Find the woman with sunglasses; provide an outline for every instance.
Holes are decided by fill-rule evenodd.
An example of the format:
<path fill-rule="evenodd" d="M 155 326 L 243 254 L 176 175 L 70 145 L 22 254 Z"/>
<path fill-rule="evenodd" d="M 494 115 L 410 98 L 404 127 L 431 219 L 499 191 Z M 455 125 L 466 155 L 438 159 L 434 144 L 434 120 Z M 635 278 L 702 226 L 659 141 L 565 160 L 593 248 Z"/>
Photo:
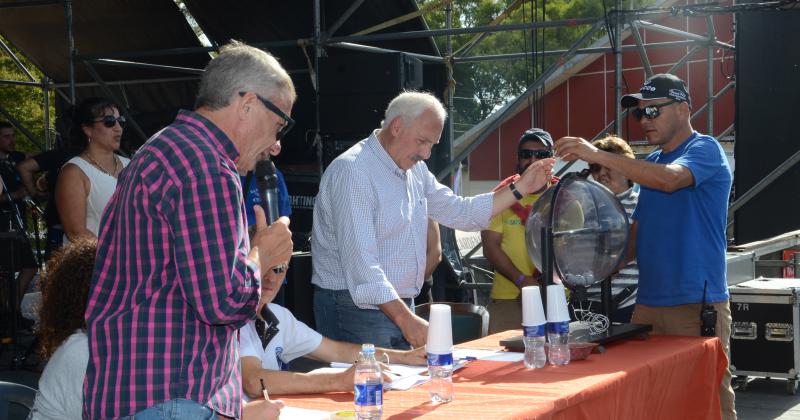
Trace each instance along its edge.
<path fill-rule="evenodd" d="M 56 203 L 65 233 L 64 245 L 79 238 L 97 238 L 101 216 L 116 187 L 118 175 L 130 160 L 113 153 L 119 148 L 126 117 L 120 115 L 119 107 L 110 100 L 103 98 L 87 98 L 74 110 L 72 140 L 81 152 L 65 164 L 58 178 L 55 194 Z"/>

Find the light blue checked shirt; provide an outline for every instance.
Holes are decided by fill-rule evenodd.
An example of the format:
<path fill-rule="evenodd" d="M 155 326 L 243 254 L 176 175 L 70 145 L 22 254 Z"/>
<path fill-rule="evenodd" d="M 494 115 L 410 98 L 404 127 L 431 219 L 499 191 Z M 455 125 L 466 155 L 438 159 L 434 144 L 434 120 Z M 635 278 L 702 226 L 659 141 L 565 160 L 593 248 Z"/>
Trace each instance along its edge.
<path fill-rule="evenodd" d="M 466 231 L 484 230 L 490 222 L 494 194 L 489 193 L 467 198 L 455 195 L 450 189 L 437 181 L 424 162 L 419 162 L 406 172 L 400 169 L 378 141 L 376 130 L 371 136 L 352 147 L 332 162 L 323 175 L 314 208 L 312 238 L 313 272 L 312 283 L 324 289 L 341 290 L 348 289 L 356 305 L 364 309 L 377 309 L 377 305 L 401 298 L 411 298 L 417 296 L 422 285 L 426 259 L 427 217 L 447 226 Z"/>

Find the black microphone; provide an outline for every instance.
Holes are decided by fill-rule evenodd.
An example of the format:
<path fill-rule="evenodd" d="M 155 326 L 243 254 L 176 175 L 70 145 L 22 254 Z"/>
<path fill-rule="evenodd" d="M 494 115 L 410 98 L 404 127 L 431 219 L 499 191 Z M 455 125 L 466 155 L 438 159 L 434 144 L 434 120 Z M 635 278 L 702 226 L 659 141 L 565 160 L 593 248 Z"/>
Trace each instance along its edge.
<path fill-rule="evenodd" d="M 267 159 L 256 162 L 255 173 L 257 186 L 261 200 L 261 205 L 265 212 L 266 220 L 268 224 L 274 223 L 280 216 L 278 201 L 278 182 L 275 165 L 271 160 Z M 287 268 L 286 264 L 281 264 L 270 269 L 277 274 L 283 273 Z"/>
<path fill-rule="evenodd" d="M 255 170 L 257 185 L 263 208 L 265 212 L 267 224 L 271 224 L 280 217 L 278 201 L 278 181 L 276 173 L 276 168 L 274 164 L 271 160 L 266 159 L 257 162 Z"/>

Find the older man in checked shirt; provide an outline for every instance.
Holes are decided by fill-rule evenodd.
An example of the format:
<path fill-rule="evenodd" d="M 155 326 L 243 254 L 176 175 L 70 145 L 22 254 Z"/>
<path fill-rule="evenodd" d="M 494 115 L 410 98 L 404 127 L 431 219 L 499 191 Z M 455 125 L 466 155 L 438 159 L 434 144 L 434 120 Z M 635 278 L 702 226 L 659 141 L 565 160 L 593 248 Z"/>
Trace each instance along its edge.
<path fill-rule="evenodd" d="M 201 80 L 195 111 L 180 111 L 174 123 L 157 133 L 142 146 L 120 177 L 117 188 L 103 215 L 98 243 L 98 252 L 86 313 L 89 359 L 84 386 L 84 418 L 191 419 L 240 418 L 242 393 L 238 356 L 238 329 L 255 317 L 260 297 L 260 271 L 288 262 L 293 246 L 285 217 L 267 228 L 263 210 L 257 209 L 257 231 L 250 246 L 245 223 L 243 194 L 237 170 L 245 172 L 253 168 L 259 154 L 271 148 L 289 129 L 294 121 L 288 116 L 296 94 L 288 74 L 269 53 L 235 42 L 222 48 L 219 55 L 209 63 Z"/>
<path fill-rule="evenodd" d="M 543 187 L 549 179 L 554 159 L 542 159 L 528 167 L 519 180 L 501 191 L 470 197 L 460 197 L 438 182 L 422 160 L 427 159 L 441 135 L 446 112 L 438 99 L 428 93 L 404 91 L 389 103 L 381 128 L 334 160 L 323 175 L 314 210 L 312 238 L 313 271 L 312 281 L 315 286 L 314 309 L 318 331 L 329 338 L 357 343 L 371 343 L 384 348 L 406 349 L 425 345 L 428 323 L 413 313 L 413 301 L 422 285 L 426 259 L 427 218 L 450 227 L 471 231 L 486 229 L 492 217 L 526 195 Z"/>

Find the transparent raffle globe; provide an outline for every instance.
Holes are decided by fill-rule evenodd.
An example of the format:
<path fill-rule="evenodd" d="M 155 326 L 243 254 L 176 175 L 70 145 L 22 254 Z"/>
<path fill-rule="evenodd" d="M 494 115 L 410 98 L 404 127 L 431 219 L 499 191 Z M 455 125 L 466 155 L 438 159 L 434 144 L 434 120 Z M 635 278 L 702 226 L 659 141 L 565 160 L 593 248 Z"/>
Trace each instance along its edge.
<path fill-rule="evenodd" d="M 557 184 L 548 190 L 534 203 L 526 225 L 526 239 L 528 252 L 536 267 L 542 272 L 542 227 L 552 227 L 553 242 L 554 277 L 568 287 L 589 286 L 604 279 L 613 273 L 623 258 L 626 250 L 630 229 L 625 210 L 611 191 L 599 183 L 572 173 L 567 175 Z"/>

